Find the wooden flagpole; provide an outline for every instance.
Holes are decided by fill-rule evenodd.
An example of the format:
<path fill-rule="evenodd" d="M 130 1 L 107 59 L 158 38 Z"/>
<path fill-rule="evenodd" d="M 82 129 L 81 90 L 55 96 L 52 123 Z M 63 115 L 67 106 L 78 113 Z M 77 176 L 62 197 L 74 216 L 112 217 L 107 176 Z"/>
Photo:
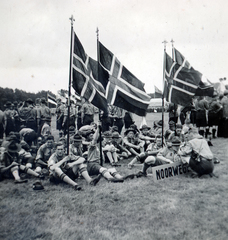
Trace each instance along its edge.
<path fill-rule="evenodd" d="M 170 42 L 172 43 L 172 57 L 173 61 L 175 61 L 174 56 L 174 41 L 172 38 Z M 174 115 L 176 118 L 176 105 L 174 102 Z M 174 127 L 175 126 L 174 130 L 175 132 L 175 136 L 176 134 L 176 121 L 175 123 Z"/>
<path fill-rule="evenodd" d="M 164 52 L 163 67 L 163 87 L 162 102 L 162 147 L 164 143 L 164 85 L 165 87 L 164 80 L 165 73 L 166 59 L 165 55 L 166 51 L 166 46 L 167 42 L 165 39 L 162 43 L 164 44 Z"/>
<path fill-rule="evenodd" d="M 69 155 L 69 133 L 70 117 L 70 106 L 71 102 L 70 104 L 71 92 L 71 87 L 72 71 L 72 52 L 73 46 L 72 48 L 73 40 L 73 23 L 75 20 L 73 17 L 73 15 L 71 15 L 71 18 L 69 18 L 71 21 L 71 33 L 70 50 L 70 58 L 69 73 L 69 77 L 68 94 L 68 110 L 67 127 L 67 155 Z"/>
<path fill-rule="evenodd" d="M 97 35 L 97 62 L 98 78 L 98 82 L 100 79 L 100 75 L 99 66 L 100 60 L 99 39 L 99 31 L 98 27 L 96 31 Z M 102 134 L 101 127 L 102 126 L 98 125 L 99 129 L 99 140 L 100 156 L 100 165 L 103 166 L 103 160 L 102 149 L 101 134 Z M 99 108 L 99 120 L 101 123 L 101 111 Z"/>

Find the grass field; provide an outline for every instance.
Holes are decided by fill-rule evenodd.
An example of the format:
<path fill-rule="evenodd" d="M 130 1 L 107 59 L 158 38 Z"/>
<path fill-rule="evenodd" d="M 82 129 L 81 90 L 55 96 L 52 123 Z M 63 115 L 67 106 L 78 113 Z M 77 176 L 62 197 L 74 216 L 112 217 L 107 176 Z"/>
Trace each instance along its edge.
<path fill-rule="evenodd" d="M 5 180 L 0 183 L 0 239 L 21 239 L 25 240 L 36 239 L 56 240 L 61 239 L 84 240 L 152 240 L 167 240 L 171 239 L 180 240 L 228 240 L 228 206 L 227 202 L 228 194 L 227 158 L 228 154 L 228 139 L 219 138 L 212 141 L 214 146 L 211 148 L 214 154 L 220 159 L 221 163 L 216 165 L 214 173 L 220 177 L 216 178 L 201 177 L 202 179 L 193 179 L 188 176 L 180 176 L 158 182 L 154 182 L 152 177 L 142 178 L 135 178 L 131 180 L 127 180 L 123 183 L 109 183 L 102 178 L 96 187 L 88 186 L 84 180 L 78 178 L 78 183 L 83 186 L 84 191 L 80 192 L 75 191 L 70 187 L 64 184 L 52 185 L 47 179 L 42 181 L 45 188 L 43 191 L 33 191 L 32 186 L 36 179 L 30 178 L 28 184 L 15 185 L 12 180 Z M 117 170 L 124 175 L 137 172 L 139 168 L 128 169 L 126 165 L 129 161 L 125 160 Z M 161 118 L 161 114 L 156 113 L 147 115 L 147 123 Z M 141 119 L 135 118 L 136 124 L 140 123 Z"/>

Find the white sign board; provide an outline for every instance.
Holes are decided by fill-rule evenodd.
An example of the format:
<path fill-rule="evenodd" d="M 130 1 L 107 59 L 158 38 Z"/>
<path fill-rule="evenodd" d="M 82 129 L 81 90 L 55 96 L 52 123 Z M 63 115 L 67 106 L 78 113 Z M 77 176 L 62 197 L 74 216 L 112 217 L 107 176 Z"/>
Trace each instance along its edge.
<path fill-rule="evenodd" d="M 187 165 L 183 165 L 183 163 L 181 162 L 174 162 L 174 163 L 162 165 L 160 165 L 156 167 L 152 167 L 152 169 L 153 177 L 154 181 L 158 181 L 171 178 L 182 175 L 188 173 L 189 169 L 188 171 L 189 166 Z"/>

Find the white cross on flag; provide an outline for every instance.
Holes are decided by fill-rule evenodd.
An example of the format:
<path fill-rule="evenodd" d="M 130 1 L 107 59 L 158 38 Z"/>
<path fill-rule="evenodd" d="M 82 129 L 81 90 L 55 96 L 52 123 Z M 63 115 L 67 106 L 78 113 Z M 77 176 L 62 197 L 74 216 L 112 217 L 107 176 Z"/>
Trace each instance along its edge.
<path fill-rule="evenodd" d="M 150 101 L 150 97 L 146 93 L 144 89 L 144 84 L 131 73 L 128 69 L 124 67 L 116 57 L 106 48 L 99 42 L 100 65 L 103 66 L 99 73 L 99 80 L 105 88 L 107 102 L 111 104 L 136 114 L 140 116 L 146 116 L 146 111 L 149 105 Z"/>
<path fill-rule="evenodd" d="M 191 104 L 192 100 L 192 99 L 195 95 L 197 89 L 201 80 L 202 74 L 199 72 L 195 70 L 186 68 L 173 61 L 171 57 L 166 53 L 165 54 L 165 60 L 166 64 L 165 67 L 164 92 L 164 96 L 168 102 L 170 102 L 184 106 Z"/>
<path fill-rule="evenodd" d="M 203 75 L 202 74 L 201 80 L 195 94 L 197 96 L 213 96 L 214 90 L 213 84 Z M 184 56 L 175 48 L 173 48 L 174 57 L 174 61 L 178 63 L 180 65 L 184 67 L 189 69 L 194 70 L 194 69 Z"/>
<path fill-rule="evenodd" d="M 85 52 L 83 47 L 75 33 L 74 36 L 73 59 L 72 69 L 73 71 L 73 87 L 77 94 L 78 94 L 86 99 L 90 102 L 95 106 L 105 111 L 107 110 L 107 103 L 105 95 L 105 90 L 102 85 L 99 81 L 97 81 L 98 77 L 97 70 L 98 66 L 97 61 L 94 60 L 88 56 Z"/>

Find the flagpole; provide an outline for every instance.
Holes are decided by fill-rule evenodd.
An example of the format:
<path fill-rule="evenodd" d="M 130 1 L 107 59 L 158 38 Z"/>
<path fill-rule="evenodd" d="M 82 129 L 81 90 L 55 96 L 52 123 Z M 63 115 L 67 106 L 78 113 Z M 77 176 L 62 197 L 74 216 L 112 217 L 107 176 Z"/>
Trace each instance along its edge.
<path fill-rule="evenodd" d="M 69 155 L 69 133 L 70 117 L 70 103 L 71 91 L 71 87 L 72 71 L 72 50 L 73 46 L 72 48 L 73 38 L 73 22 L 75 21 L 73 17 L 73 15 L 71 15 L 71 18 L 69 18 L 71 21 L 71 33 L 70 50 L 70 58 L 69 73 L 69 77 L 68 94 L 68 110 L 67 127 L 67 155 Z"/>
<path fill-rule="evenodd" d="M 173 61 L 177 61 L 174 59 L 174 41 L 172 38 L 170 42 L 172 43 L 172 57 Z M 174 102 L 174 115 L 176 118 L 176 105 Z M 176 121 L 175 123 L 174 127 L 175 126 L 174 130 L 175 132 L 175 136 L 176 134 Z"/>
<path fill-rule="evenodd" d="M 98 82 L 100 79 L 100 74 L 99 67 L 100 59 L 99 44 L 99 31 L 98 27 L 96 31 L 97 35 L 97 62 L 98 78 Z M 100 156 L 100 165 L 103 166 L 103 161 L 102 148 L 101 135 L 102 131 L 101 130 L 101 126 L 97 126 L 99 127 L 99 140 Z M 99 108 L 99 120 L 101 123 L 101 111 Z"/>
<path fill-rule="evenodd" d="M 167 42 L 165 39 L 162 43 L 164 44 L 164 50 L 163 65 L 163 87 L 162 102 L 162 147 L 164 143 L 164 138 L 163 140 L 164 136 L 164 85 L 165 87 L 164 80 L 165 72 L 166 60 L 165 56 L 166 50 L 166 46 Z"/>
<path fill-rule="evenodd" d="M 47 100 L 47 106 L 49 107 L 48 95 L 48 91 L 46 96 Z"/>

